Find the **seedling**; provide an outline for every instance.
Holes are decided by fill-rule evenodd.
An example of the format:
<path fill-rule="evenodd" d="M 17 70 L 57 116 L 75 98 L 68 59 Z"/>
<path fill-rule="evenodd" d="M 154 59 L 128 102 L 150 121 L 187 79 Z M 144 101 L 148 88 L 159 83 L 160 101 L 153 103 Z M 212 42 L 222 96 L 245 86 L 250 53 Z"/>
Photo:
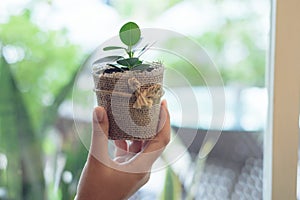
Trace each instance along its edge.
<path fill-rule="evenodd" d="M 144 52 L 150 48 L 149 44 L 145 45 L 139 52 L 137 56 L 135 56 L 136 51 L 136 46 L 138 45 L 142 38 L 141 37 L 141 32 L 138 25 L 136 23 L 132 22 L 128 22 L 122 26 L 119 32 L 119 37 L 122 42 L 126 47 L 118 46 L 112 46 L 104 47 L 103 49 L 104 51 L 123 50 L 126 52 L 127 57 L 122 56 L 118 55 L 110 56 L 102 58 L 94 62 L 94 64 L 105 62 L 108 62 L 108 66 L 113 67 L 104 71 L 107 73 L 117 72 L 121 72 L 131 70 L 142 70 L 140 71 L 149 70 L 147 71 L 154 69 L 150 67 L 150 64 L 143 63 L 143 62 L 144 61 L 140 60 L 140 57 Z"/>
<path fill-rule="evenodd" d="M 105 46 L 102 51 L 111 51 L 110 56 L 104 57 L 94 62 L 93 77 L 95 85 L 94 91 L 96 92 L 98 105 L 103 106 L 107 113 L 110 126 L 108 138 L 115 140 L 146 140 L 151 139 L 155 136 L 159 117 L 160 107 L 160 100 L 163 94 L 163 85 L 164 67 L 161 62 L 145 62 L 141 59 L 141 55 L 147 51 L 153 45 L 141 45 L 141 31 L 136 23 L 132 22 L 128 22 L 122 26 L 119 32 L 119 36 L 121 45 L 117 46 Z M 113 99 L 117 96 L 117 102 Z"/>

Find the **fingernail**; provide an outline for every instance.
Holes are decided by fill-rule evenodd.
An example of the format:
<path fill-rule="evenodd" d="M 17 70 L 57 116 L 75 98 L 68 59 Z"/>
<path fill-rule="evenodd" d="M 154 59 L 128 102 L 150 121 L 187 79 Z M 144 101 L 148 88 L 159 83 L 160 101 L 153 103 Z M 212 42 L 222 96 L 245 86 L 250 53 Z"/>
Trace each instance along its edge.
<path fill-rule="evenodd" d="M 97 121 L 100 122 L 103 120 L 103 108 L 98 107 L 98 108 L 95 109 Z"/>

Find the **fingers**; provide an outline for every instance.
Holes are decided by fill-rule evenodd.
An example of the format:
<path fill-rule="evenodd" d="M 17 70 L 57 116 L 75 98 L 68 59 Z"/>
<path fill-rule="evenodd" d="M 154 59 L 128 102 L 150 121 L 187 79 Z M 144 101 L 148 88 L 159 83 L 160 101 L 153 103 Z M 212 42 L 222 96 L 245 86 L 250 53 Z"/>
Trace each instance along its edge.
<path fill-rule="evenodd" d="M 137 153 L 141 151 L 143 144 L 143 142 L 141 141 L 131 141 L 133 142 L 128 146 L 126 141 L 124 140 L 115 140 L 116 150 L 115 156 L 122 156 L 128 153 Z"/>
<path fill-rule="evenodd" d="M 142 141 L 132 141 L 131 145 L 129 147 L 129 152 L 133 153 L 137 153 L 141 151 L 143 143 Z"/>
<path fill-rule="evenodd" d="M 90 154 L 92 155 L 99 160 L 103 158 L 107 158 L 108 156 L 108 134 L 109 124 L 107 115 L 105 109 L 102 107 L 97 107 L 94 109 L 93 116 L 93 127 L 91 144 L 90 149 Z"/>
<path fill-rule="evenodd" d="M 163 101 L 161 105 L 160 119 L 160 123 L 164 123 L 160 125 L 162 127 L 153 140 L 149 141 L 147 145 L 145 147 L 142 153 L 133 161 L 134 165 L 138 165 L 139 167 L 143 167 L 148 170 L 150 169 L 152 165 L 155 161 L 161 154 L 164 149 L 169 142 L 170 140 L 170 129 L 171 131 L 170 124 L 170 118 L 168 110 L 166 101 Z"/>
<path fill-rule="evenodd" d="M 143 143 L 142 141 L 132 141 L 128 148 L 128 146 L 126 141 L 124 140 L 116 140 L 115 142 L 116 148 L 115 157 L 114 161 L 120 162 L 124 162 L 129 160 L 137 153 L 141 151 Z"/>
<path fill-rule="evenodd" d="M 167 104 L 165 100 L 162 103 L 161 107 L 160 118 L 160 122 L 159 127 L 162 127 L 153 140 L 149 141 L 149 143 L 145 148 L 143 152 L 146 153 L 148 153 L 162 149 L 169 143 L 170 139 L 170 129 L 171 131 L 170 124 L 170 118 L 169 113 L 167 108 Z"/>
<path fill-rule="evenodd" d="M 163 107 L 167 108 L 167 104 L 166 100 L 163 100 L 161 103 L 161 107 L 159 121 L 157 128 L 157 132 L 160 132 L 164 126 L 166 122 L 167 116 L 165 113 L 161 113 L 164 112 L 162 108 Z"/>
<path fill-rule="evenodd" d="M 115 157 L 117 157 L 122 156 L 127 154 L 127 142 L 124 140 L 116 140 L 114 141 L 116 146 Z"/>
<path fill-rule="evenodd" d="M 127 170 L 135 171 L 136 169 L 145 171 L 149 171 L 155 161 L 161 154 L 164 149 L 170 140 L 170 118 L 168 110 L 166 101 L 163 101 L 161 104 L 160 116 L 158 128 L 159 131 L 153 140 L 147 141 L 147 143 L 140 141 L 133 141 L 130 146 L 124 141 L 115 141 L 116 147 L 116 158 L 117 160 L 121 159 L 122 163 L 123 162 L 129 161 L 131 165 L 121 166 L 131 168 Z M 102 107 L 96 107 L 93 114 L 93 131 L 91 145 L 90 150 L 90 154 L 94 157 L 99 161 L 108 162 L 112 164 L 108 153 L 108 138 L 109 124 L 107 115 L 105 109 Z M 122 167 L 117 165 L 114 167 Z"/>

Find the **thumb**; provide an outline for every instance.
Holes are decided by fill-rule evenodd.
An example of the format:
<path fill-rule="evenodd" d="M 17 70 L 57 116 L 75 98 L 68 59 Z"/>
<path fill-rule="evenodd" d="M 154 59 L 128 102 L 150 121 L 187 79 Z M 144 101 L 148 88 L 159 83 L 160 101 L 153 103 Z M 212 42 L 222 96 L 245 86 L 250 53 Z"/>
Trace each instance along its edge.
<path fill-rule="evenodd" d="M 93 114 L 93 132 L 103 132 L 107 137 L 108 135 L 109 125 L 108 118 L 106 112 L 106 111 L 103 107 L 99 106 L 95 108 Z"/>
<path fill-rule="evenodd" d="M 91 143 L 90 150 L 90 154 L 99 160 L 100 159 L 108 156 L 108 136 L 109 124 L 107 115 L 105 109 L 102 107 L 97 107 L 94 109 L 93 116 L 93 126 Z"/>

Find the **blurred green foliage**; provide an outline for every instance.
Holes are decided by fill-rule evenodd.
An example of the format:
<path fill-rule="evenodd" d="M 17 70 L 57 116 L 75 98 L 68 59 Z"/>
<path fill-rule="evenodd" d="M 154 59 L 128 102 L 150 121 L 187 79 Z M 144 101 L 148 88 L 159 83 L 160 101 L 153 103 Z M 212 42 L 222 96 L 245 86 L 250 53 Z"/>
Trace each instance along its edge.
<path fill-rule="evenodd" d="M 159 24 L 160 21 L 165 19 L 164 13 L 173 14 L 175 18 L 169 18 L 171 24 L 174 24 L 173 20 L 179 19 L 177 15 L 182 16 L 193 31 L 195 26 L 202 26 L 201 21 L 208 21 L 213 24 L 204 23 L 208 27 L 199 27 L 199 30 L 204 29 L 198 33 L 200 34 L 186 35 L 200 45 L 207 53 L 216 66 L 221 75 L 225 85 L 255 86 L 264 87 L 265 83 L 265 71 L 268 27 L 269 9 L 267 1 L 262 2 L 247 0 L 243 1 L 231 0 L 205 0 L 199 1 L 195 0 L 183 1 L 178 0 L 158 1 L 148 1 L 112 0 L 111 3 L 121 15 L 122 17 L 131 19 L 132 18 L 144 21 L 153 21 Z M 163 56 L 168 62 L 168 67 L 171 67 L 180 72 L 184 77 L 188 77 L 190 84 L 195 85 L 205 85 L 204 79 L 209 77 L 202 77 L 194 68 L 190 63 L 181 58 L 172 56 Z M 185 45 L 183 40 L 171 41 L 166 47 L 169 50 L 181 48 L 186 48 L 192 57 L 197 57 L 198 47 L 195 49 Z M 182 13 L 174 12 L 173 6 L 178 6 L 180 3 L 184 9 L 188 8 L 193 12 L 198 9 L 200 18 L 190 18 L 194 15 L 186 15 L 187 11 L 182 10 Z M 182 86 L 182 83 L 176 78 L 168 77 L 168 86 Z M 204 63 L 199 62 L 199 70 L 205 74 L 214 66 L 209 66 Z M 186 27 L 181 20 L 177 27 Z M 209 11 L 202 14 L 206 7 Z M 210 19 L 212 18 L 217 19 L 216 21 Z M 187 28 L 186 32 L 190 31 Z"/>
<path fill-rule="evenodd" d="M 157 0 L 145 0 L 141 1 L 137 0 L 111 0 L 111 5 L 115 8 L 116 8 L 119 14 L 124 17 L 133 17 L 137 19 L 141 19 L 152 20 L 158 16 L 162 13 L 167 9 L 175 5 L 180 2 L 182 1 L 180 0 L 163 0 L 165 1 Z"/>
<path fill-rule="evenodd" d="M 20 16 L 11 16 L 8 22 L 0 25 L 0 36 L 2 47 L 2 51 L 7 58 L 16 81 L 17 87 L 22 93 L 27 106 L 29 114 L 32 119 L 33 124 L 36 129 L 41 129 L 39 121 L 42 117 L 45 108 L 53 104 L 57 95 L 62 87 L 69 82 L 73 74 L 72 72 L 76 72 L 82 60 L 82 56 L 79 48 L 68 41 L 65 31 L 60 31 L 42 30 L 30 20 L 30 11 L 26 10 Z M 7 54 L 13 54 L 10 56 Z"/>
<path fill-rule="evenodd" d="M 58 116 L 58 108 L 65 99 L 69 98 L 76 76 L 80 69 L 80 65 L 85 56 L 81 49 L 68 40 L 67 30 L 44 30 L 37 26 L 31 19 L 31 12 L 30 7 L 18 15 L 9 17 L 8 21 L 0 24 L 0 153 L 4 153 L 8 159 L 7 169 L 0 171 L 0 187 L 7 189 L 7 199 L 28 199 L 32 200 L 49 199 L 73 199 L 75 194 L 78 179 L 87 154 L 86 150 L 76 137 L 56 134 L 62 142 L 62 147 L 58 148 L 48 132 L 52 129 Z M 253 25 L 257 17 L 254 12 L 239 18 L 232 19 L 225 17 L 224 22 L 217 30 L 210 30 L 193 38 L 206 49 L 209 55 L 216 64 L 226 85 L 234 83 L 250 86 L 264 86 L 265 60 L 265 49 L 261 43 L 260 32 Z M 119 13 L 123 17 L 134 17 L 140 20 L 152 20 L 176 4 L 182 1 L 178 0 L 158 1 L 144 1 L 114 0 L 110 3 Z M 53 170 L 57 168 L 57 159 L 61 155 L 66 161 L 63 170 L 68 170 L 73 176 L 71 182 L 60 181 L 58 187 L 54 181 L 46 183 L 44 175 L 45 159 L 54 160 L 51 164 Z M 171 66 L 183 72 L 185 77 L 189 77 L 189 81 L 194 85 L 204 85 L 203 79 L 191 68 L 189 63 L 179 58 L 170 58 L 169 62 Z M 162 199 L 176 199 L 181 195 L 180 182 L 172 170 L 168 168 L 166 176 L 166 182 Z M 185 45 L 171 41 L 171 45 L 184 47 Z M 181 86 L 179 81 L 173 80 L 173 86 Z M 229 56 L 239 58 L 230 62 Z M 225 1 L 213 1 L 218 5 Z M 193 53 L 193 48 L 188 51 Z M 49 175 L 54 176 L 55 172 Z"/>
<path fill-rule="evenodd" d="M 15 199 L 38 199 L 42 197 L 44 189 L 43 186 L 44 185 L 42 171 L 42 166 L 40 150 L 40 144 L 36 139 L 33 129 L 30 123 L 29 117 L 20 93 L 17 88 L 8 64 L 2 56 L 0 56 L 0 61 L 1 65 L 0 72 L 0 84 L 2 88 L 0 99 L 0 151 L 5 154 L 8 159 L 8 163 L 7 170 L 4 171 L 4 176 L 6 176 L 6 180 L 1 179 L 0 184 L 6 186 L 7 194 L 8 198 Z"/>
<path fill-rule="evenodd" d="M 265 83 L 265 71 L 266 51 L 264 48 L 260 47 L 258 43 L 263 41 L 256 41 L 256 35 L 253 31 L 247 30 L 247 22 L 246 24 L 243 18 L 238 21 L 232 22 L 232 20 L 228 20 L 227 23 L 222 26 L 218 32 L 208 32 L 198 37 L 197 41 L 207 50 L 209 55 L 219 69 L 223 80 L 225 84 L 238 84 L 248 86 L 258 86 L 263 87 Z M 231 62 L 226 56 L 228 55 L 237 59 Z M 234 51 L 240 51 L 238 54 Z"/>
<path fill-rule="evenodd" d="M 54 125 L 57 115 L 59 105 L 67 98 L 71 91 L 82 60 L 84 56 L 79 47 L 72 44 L 67 38 L 67 32 L 63 30 L 61 31 L 43 30 L 36 25 L 31 20 L 31 10 L 25 10 L 19 15 L 11 16 L 7 22 L 0 25 L 0 56 L 1 60 L 0 69 L 1 82 L 0 109 L 0 151 L 6 154 L 8 161 L 7 169 L 4 173 L 7 179 L 0 179 L 0 186 L 4 186 L 7 191 L 7 198 L 12 199 L 24 199 L 37 200 L 44 199 L 46 194 L 52 197 L 51 190 L 51 182 L 47 188 L 43 176 L 45 153 L 42 147 L 52 142 L 47 140 L 46 134 L 49 127 Z M 59 153 L 63 153 L 67 157 L 72 158 L 76 152 L 84 158 L 86 157 L 86 151 L 77 140 L 77 145 L 73 146 L 74 140 L 65 140 L 64 148 L 51 152 L 53 157 Z M 79 174 L 84 162 L 83 159 L 68 159 L 66 165 L 73 174 Z M 69 195 L 63 199 L 70 199 L 74 197 L 74 190 L 73 194 L 68 192 L 60 196 L 63 197 Z"/>
<path fill-rule="evenodd" d="M 166 173 L 164 187 L 163 191 L 160 198 L 162 200 L 175 200 L 182 199 L 182 188 L 181 183 L 178 177 L 172 169 L 171 167 L 168 167 L 166 171 Z"/>

